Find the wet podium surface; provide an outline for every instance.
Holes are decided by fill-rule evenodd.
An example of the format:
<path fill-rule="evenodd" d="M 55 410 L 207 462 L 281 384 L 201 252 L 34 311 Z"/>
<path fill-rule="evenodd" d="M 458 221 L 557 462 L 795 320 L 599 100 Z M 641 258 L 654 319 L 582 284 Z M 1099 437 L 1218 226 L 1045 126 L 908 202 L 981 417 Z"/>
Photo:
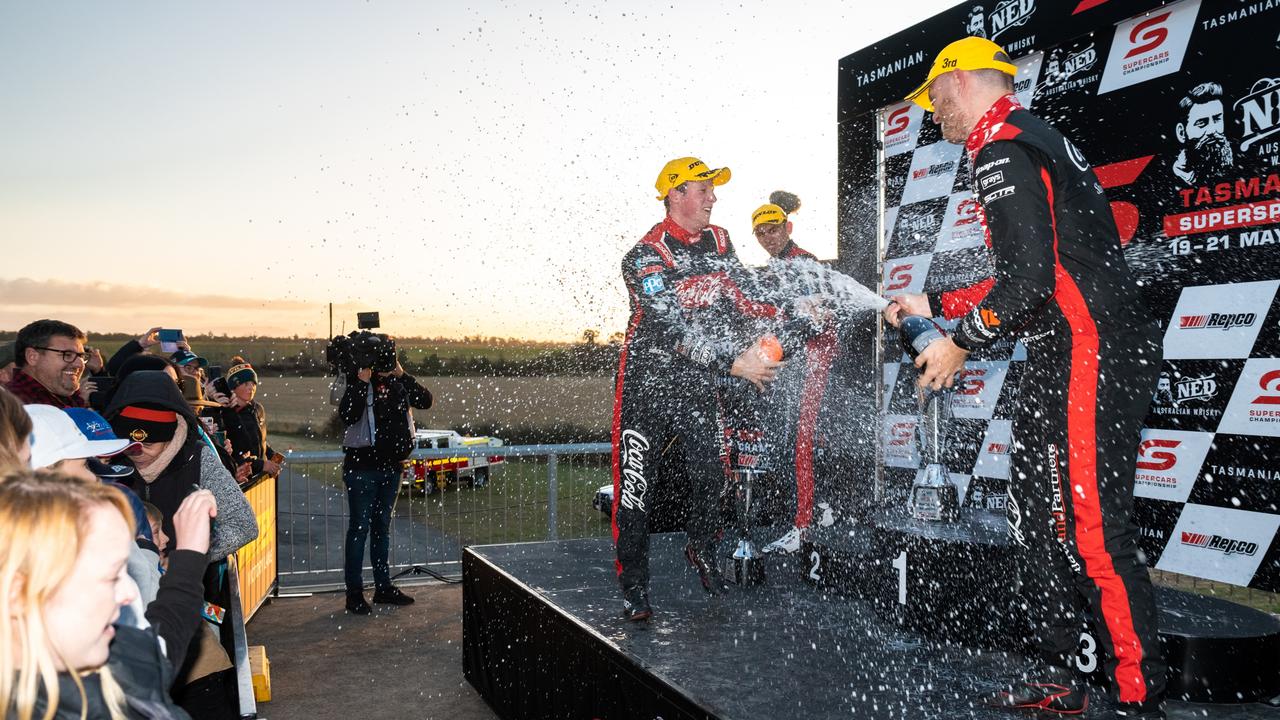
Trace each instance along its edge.
<path fill-rule="evenodd" d="M 485 699 L 503 718 L 836 718 L 1011 718 L 1008 712 L 981 707 L 976 698 L 1014 679 L 1028 663 L 1022 656 L 978 644 L 939 639 L 906 627 L 875 607 L 877 600 L 806 582 L 813 558 L 805 553 L 769 558 L 767 583 L 718 598 L 707 597 L 683 557 L 684 534 L 654 535 L 651 552 L 653 620 L 632 624 L 621 619 L 612 545 L 608 538 L 468 547 L 464 552 L 464 673 Z M 1280 710 L 1259 704 L 1215 705 L 1172 702 L 1170 718 L 1280 718 Z M 1087 717 L 1113 717 L 1104 690 L 1095 688 Z M 849 539 L 850 555 L 868 552 L 873 544 L 856 531 Z"/>

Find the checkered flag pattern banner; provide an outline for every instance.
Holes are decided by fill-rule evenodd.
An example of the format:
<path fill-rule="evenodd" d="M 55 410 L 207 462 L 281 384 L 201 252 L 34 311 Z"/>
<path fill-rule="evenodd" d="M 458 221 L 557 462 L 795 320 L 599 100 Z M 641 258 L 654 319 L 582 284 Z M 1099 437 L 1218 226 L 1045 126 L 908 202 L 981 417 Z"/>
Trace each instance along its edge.
<path fill-rule="evenodd" d="M 988 14 L 975 5 L 933 19 L 937 36 L 952 39 L 976 30 L 1017 51 L 1015 90 L 1024 106 L 1054 125 L 1081 148 L 1106 189 L 1131 268 L 1142 284 L 1147 306 L 1164 330 L 1164 364 L 1137 452 L 1136 514 L 1149 564 L 1161 569 L 1243 586 L 1280 590 L 1280 299 L 1280 0 L 1253 2 L 1186 0 L 1154 7 L 1138 16 L 1113 19 L 1065 42 L 1036 47 L 1036 14 L 1071 13 L 1071 22 L 1107 0 L 1040 8 L 1031 0 L 1006 0 Z M 963 147 L 943 141 L 930 115 L 911 103 L 897 102 L 876 110 L 881 135 L 884 247 L 879 268 L 883 294 L 938 292 L 967 286 L 990 275 L 990 264 Z M 1012 434 L 1010 419 L 1025 351 L 1008 340 L 974 355 L 959 377 L 947 454 L 948 467 L 968 506 L 1003 508 Z M 922 467 L 916 445 L 915 369 L 902 355 L 895 332 L 888 332 L 883 345 L 884 371 L 882 446 L 887 486 L 902 499 Z M 941 41 L 907 72 L 893 71 L 899 97 L 919 82 Z M 852 80 L 858 80 L 857 62 L 847 62 Z M 964 27 L 949 27 L 959 11 Z"/>

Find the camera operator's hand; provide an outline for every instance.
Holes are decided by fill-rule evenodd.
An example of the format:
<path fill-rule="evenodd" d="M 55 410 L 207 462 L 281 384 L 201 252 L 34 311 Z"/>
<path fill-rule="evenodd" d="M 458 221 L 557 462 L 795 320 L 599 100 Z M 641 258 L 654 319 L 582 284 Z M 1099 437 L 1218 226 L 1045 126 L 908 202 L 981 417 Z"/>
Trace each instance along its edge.
<path fill-rule="evenodd" d="M 88 405 L 90 396 L 97 391 L 97 384 L 92 376 L 81 382 L 78 391 L 78 393 L 87 405 Z"/>
<path fill-rule="evenodd" d="M 135 339 L 144 350 L 159 343 L 158 333 L 162 327 L 154 327 L 143 333 Z"/>
<path fill-rule="evenodd" d="M 269 459 L 263 459 L 263 472 L 274 477 L 278 477 L 281 469 L 281 465 Z"/>
<path fill-rule="evenodd" d="M 249 404 L 237 394 L 233 392 L 230 396 L 229 400 L 228 407 L 234 410 L 238 410 L 246 406 Z"/>
<path fill-rule="evenodd" d="M 391 374 L 396 377 L 401 377 L 405 375 L 405 371 L 401 365 L 398 360 Z"/>
<path fill-rule="evenodd" d="M 360 368 L 355 376 L 362 382 L 369 383 L 371 380 L 373 373 L 372 368 Z"/>

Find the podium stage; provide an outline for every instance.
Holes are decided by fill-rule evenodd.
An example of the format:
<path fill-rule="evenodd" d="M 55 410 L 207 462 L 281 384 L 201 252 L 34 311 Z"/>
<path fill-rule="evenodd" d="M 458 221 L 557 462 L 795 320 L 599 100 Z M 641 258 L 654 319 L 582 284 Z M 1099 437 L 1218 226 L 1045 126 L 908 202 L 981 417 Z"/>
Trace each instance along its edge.
<path fill-rule="evenodd" d="M 904 718 L 1011 718 L 1010 714 L 976 705 L 973 698 L 1014 678 L 1027 661 L 1019 655 L 977 645 L 926 637 L 876 607 L 878 599 L 838 593 L 801 579 L 809 560 L 802 552 L 782 562 L 770 557 L 769 580 L 764 586 L 740 589 L 724 598 L 708 598 L 682 557 L 683 533 L 652 536 L 652 622 L 635 624 L 621 620 L 611 543 L 607 538 L 468 547 L 464 551 L 464 676 L 502 718 L 664 718 Z M 1280 709 L 1257 703 L 1235 705 L 1170 702 L 1170 718 L 1280 719 Z M 1087 718 L 1110 718 L 1105 692 L 1097 688 Z M 1162 605 L 1185 593 L 1161 592 Z"/>

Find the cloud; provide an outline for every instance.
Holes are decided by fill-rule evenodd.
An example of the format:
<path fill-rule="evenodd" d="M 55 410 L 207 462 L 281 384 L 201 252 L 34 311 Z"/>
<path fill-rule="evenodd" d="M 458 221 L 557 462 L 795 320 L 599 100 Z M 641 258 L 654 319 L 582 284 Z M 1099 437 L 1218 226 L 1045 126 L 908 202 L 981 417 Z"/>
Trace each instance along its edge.
<path fill-rule="evenodd" d="M 116 285 L 98 282 L 75 282 L 19 278 L 15 279 L 0 279 L 0 304 L 11 306 L 26 305 L 73 307 L 119 308 L 133 310 L 144 308 L 190 307 L 197 306 L 212 309 L 237 310 L 268 309 L 279 312 L 316 310 L 317 304 L 299 301 L 209 294 L 191 294 L 180 290 L 155 288 L 138 285 Z M 179 284 L 189 281 L 175 278 Z"/>

